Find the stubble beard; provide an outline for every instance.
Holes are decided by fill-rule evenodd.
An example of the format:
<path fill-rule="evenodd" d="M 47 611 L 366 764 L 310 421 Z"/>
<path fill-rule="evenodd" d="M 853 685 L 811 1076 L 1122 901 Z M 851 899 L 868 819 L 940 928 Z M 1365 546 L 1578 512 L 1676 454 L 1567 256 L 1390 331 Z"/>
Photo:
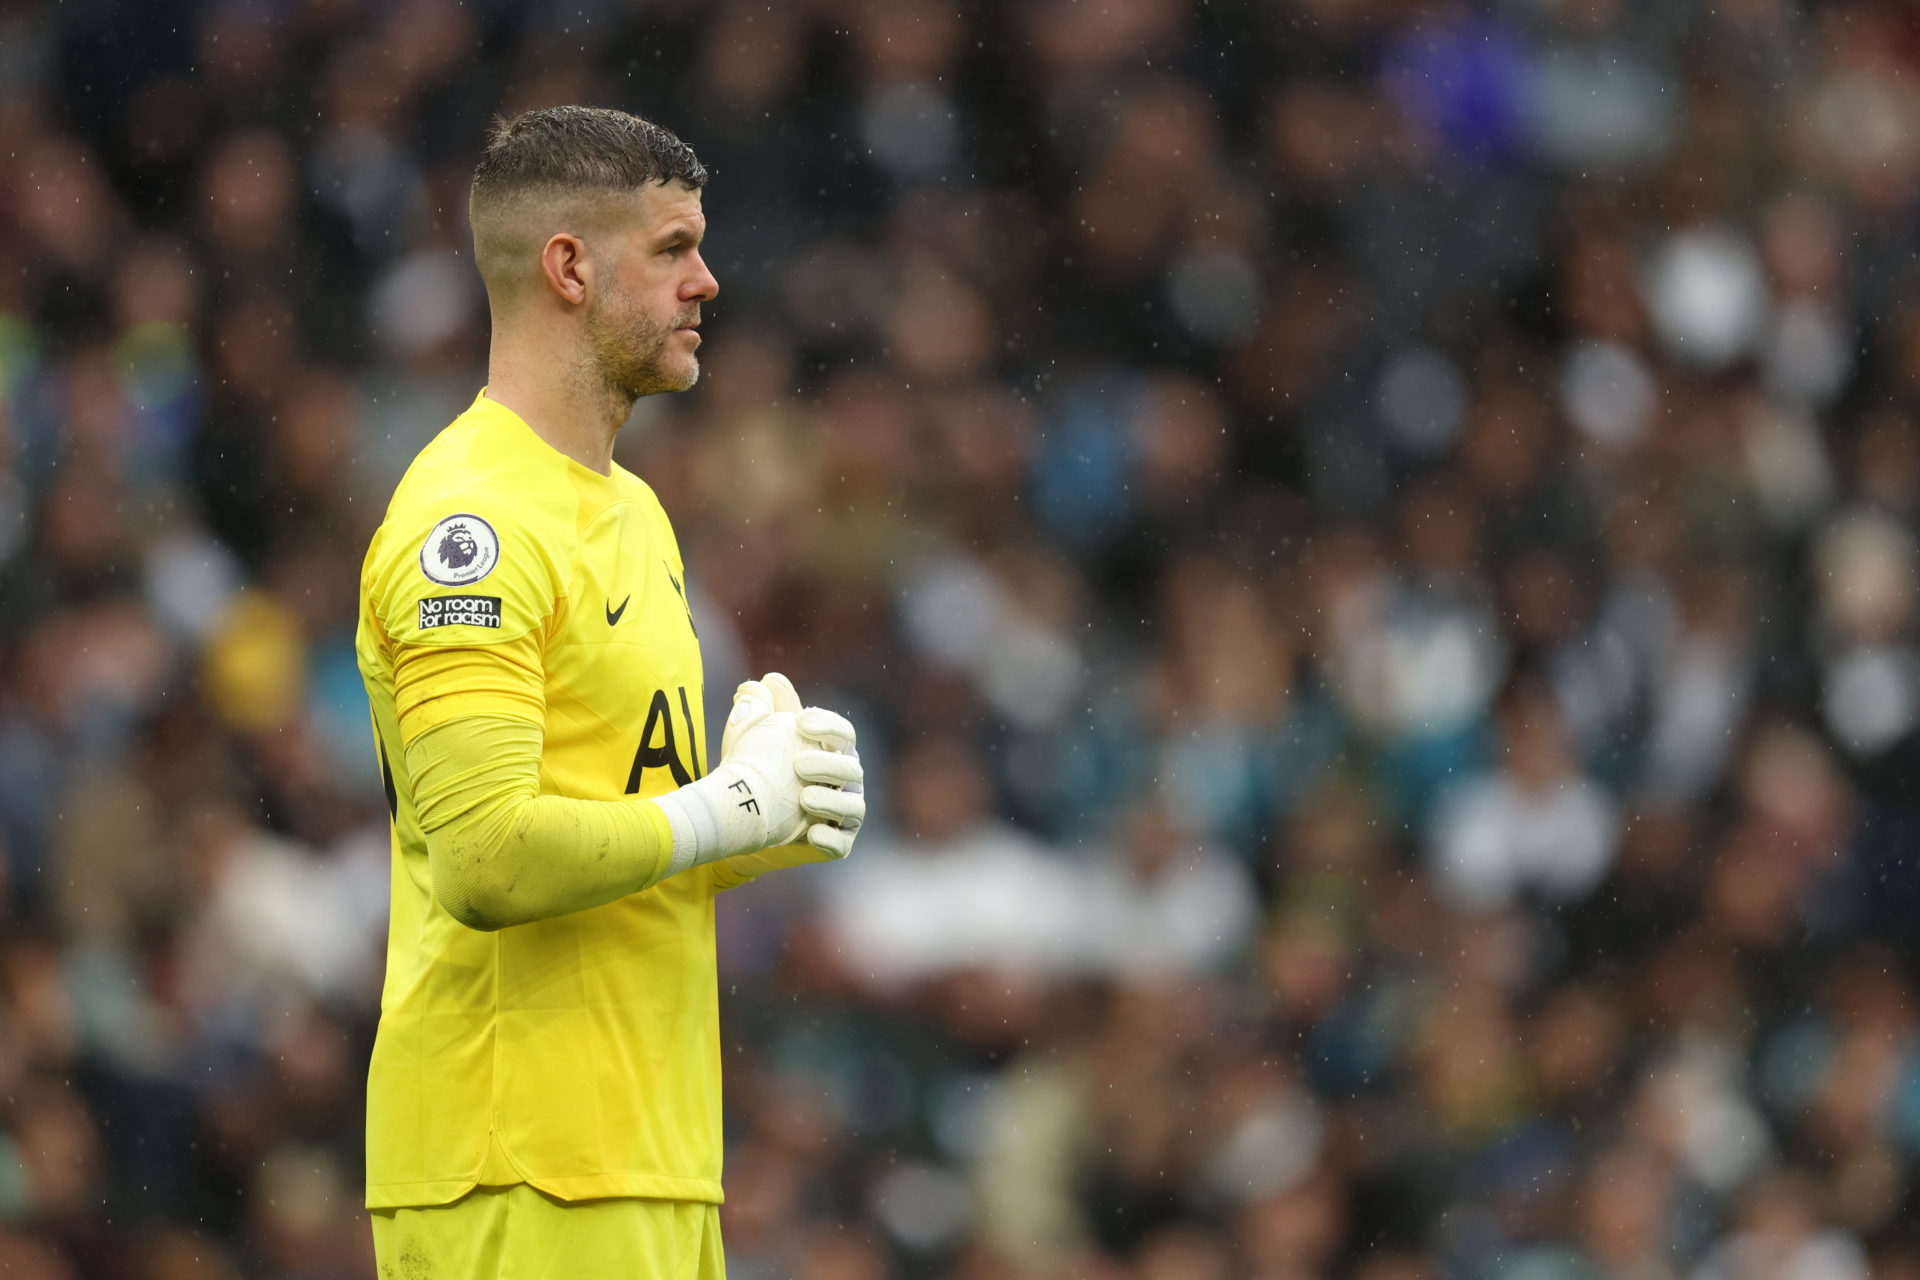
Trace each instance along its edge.
<path fill-rule="evenodd" d="M 689 352 L 682 361 L 675 361 L 668 345 L 674 341 L 680 316 L 671 325 L 661 324 L 623 292 L 607 291 L 597 299 L 586 323 L 593 374 L 610 393 L 630 404 L 644 396 L 690 389 L 699 377 L 698 359 Z"/>

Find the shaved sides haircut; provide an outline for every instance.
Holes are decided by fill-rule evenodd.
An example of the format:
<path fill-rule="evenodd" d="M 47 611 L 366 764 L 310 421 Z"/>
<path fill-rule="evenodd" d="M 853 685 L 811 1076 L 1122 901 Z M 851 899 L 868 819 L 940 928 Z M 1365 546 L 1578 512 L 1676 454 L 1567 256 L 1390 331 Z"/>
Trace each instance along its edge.
<path fill-rule="evenodd" d="M 709 174 L 690 147 L 670 131 L 646 119 L 614 109 L 574 106 L 535 109 L 496 123 L 476 168 L 469 201 L 476 264 L 495 306 L 512 299 L 538 275 L 537 255 L 552 234 L 563 231 L 579 234 L 615 223 L 628 211 L 621 199 L 647 186 L 677 182 L 690 191 L 704 188 Z"/>

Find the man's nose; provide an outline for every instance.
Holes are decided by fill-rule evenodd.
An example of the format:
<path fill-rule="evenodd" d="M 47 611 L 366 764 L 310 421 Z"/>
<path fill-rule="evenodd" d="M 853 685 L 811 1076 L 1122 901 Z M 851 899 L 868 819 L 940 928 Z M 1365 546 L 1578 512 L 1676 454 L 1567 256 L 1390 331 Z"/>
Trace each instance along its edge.
<path fill-rule="evenodd" d="M 680 294 L 683 301 L 703 301 L 710 300 L 716 296 L 719 288 L 717 280 L 701 256 L 696 254 L 694 258 L 695 272 L 683 283 Z"/>

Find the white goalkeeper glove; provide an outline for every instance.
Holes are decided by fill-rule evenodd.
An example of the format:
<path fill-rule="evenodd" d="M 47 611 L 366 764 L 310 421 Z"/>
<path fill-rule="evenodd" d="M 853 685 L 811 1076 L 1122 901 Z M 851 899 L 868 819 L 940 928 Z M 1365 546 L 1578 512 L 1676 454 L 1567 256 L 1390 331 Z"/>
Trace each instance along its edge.
<path fill-rule="evenodd" d="M 850 854 L 856 835 L 865 818 L 864 777 L 852 725 L 842 717 L 818 708 L 803 708 L 796 690 L 785 676 L 777 672 L 739 686 L 723 739 L 723 757 L 733 736 L 765 715 L 796 714 L 798 731 L 820 750 L 805 753 L 796 766 L 803 779 L 802 807 L 810 822 L 801 838 L 761 851 L 727 859 L 728 872 L 743 881 L 772 869 L 843 859 Z"/>
<path fill-rule="evenodd" d="M 850 751 L 855 731 L 843 717 L 820 708 L 801 709 L 789 683 L 778 677 L 794 708 L 776 710 L 774 692 L 757 681 L 740 686 L 724 733 L 721 762 L 705 777 L 652 800 L 666 813 L 673 835 L 673 854 L 668 876 L 707 862 L 799 841 L 815 828 L 850 817 L 856 825 L 864 813 L 863 801 L 855 814 L 839 799 L 837 787 L 860 782 L 857 758 L 839 754 L 832 745 L 844 742 Z"/>

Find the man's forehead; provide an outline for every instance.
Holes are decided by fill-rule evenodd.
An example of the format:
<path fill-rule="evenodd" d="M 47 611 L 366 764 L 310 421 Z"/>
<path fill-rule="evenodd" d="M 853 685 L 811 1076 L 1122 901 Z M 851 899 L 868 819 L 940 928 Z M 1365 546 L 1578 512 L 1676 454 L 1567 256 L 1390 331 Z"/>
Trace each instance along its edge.
<path fill-rule="evenodd" d="M 650 184 L 640 189 L 634 207 L 641 223 L 647 229 L 659 228 L 673 222 L 686 221 L 703 227 L 705 222 L 702 206 L 702 193 L 700 189 L 689 188 L 678 182 L 663 184 Z"/>

